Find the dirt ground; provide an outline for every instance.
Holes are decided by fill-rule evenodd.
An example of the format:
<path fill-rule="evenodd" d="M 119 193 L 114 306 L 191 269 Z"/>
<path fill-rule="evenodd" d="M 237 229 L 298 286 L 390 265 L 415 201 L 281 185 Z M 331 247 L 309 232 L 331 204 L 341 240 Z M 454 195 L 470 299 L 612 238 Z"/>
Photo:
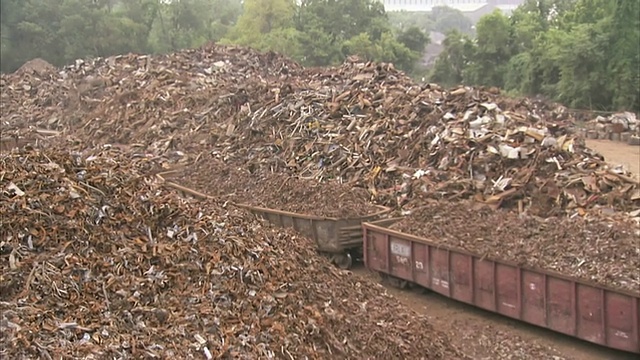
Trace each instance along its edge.
<path fill-rule="evenodd" d="M 564 358 L 579 360 L 627 360 L 638 359 L 634 355 L 616 351 L 578 340 L 544 329 L 529 325 L 461 303 L 451 300 L 437 294 L 429 292 L 422 294 L 409 290 L 401 290 L 383 283 L 389 293 L 401 302 L 415 311 L 428 317 L 435 327 L 448 333 L 457 334 L 451 339 L 457 346 L 468 349 L 472 348 L 482 354 L 473 354 L 479 359 L 485 359 L 491 352 L 491 345 L 481 333 L 483 331 L 501 332 L 518 336 L 525 341 L 535 342 L 542 346 L 556 349 Z M 352 270 L 355 274 L 379 281 L 379 276 L 367 270 L 364 266 L 358 265 Z"/>
<path fill-rule="evenodd" d="M 620 142 L 605 140 L 587 140 L 586 145 L 604 156 L 606 161 L 613 165 L 622 165 L 629 171 L 636 175 L 636 177 L 640 177 L 640 146 L 633 146 Z"/>

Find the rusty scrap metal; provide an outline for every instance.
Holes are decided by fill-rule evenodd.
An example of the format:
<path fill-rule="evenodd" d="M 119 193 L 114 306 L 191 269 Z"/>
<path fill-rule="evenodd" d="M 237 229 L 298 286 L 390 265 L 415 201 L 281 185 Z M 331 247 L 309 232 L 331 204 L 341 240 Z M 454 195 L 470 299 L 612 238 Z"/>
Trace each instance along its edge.
<path fill-rule="evenodd" d="M 197 357 L 239 359 L 274 358 L 386 358 L 416 356 L 431 359 L 463 359 L 462 355 L 450 345 L 446 335 L 434 330 L 426 319 L 406 309 L 384 293 L 381 286 L 339 270 L 317 255 L 311 243 L 297 234 L 259 222 L 238 209 L 210 201 L 189 200 L 165 189 L 155 177 L 144 177 L 149 167 L 145 160 L 112 148 L 70 153 L 66 149 L 52 148 L 44 150 L 24 150 L 1 154 L 0 226 L 3 230 L 0 289 L 2 356 L 9 358 L 39 357 L 52 358 L 134 358 Z"/>
<path fill-rule="evenodd" d="M 454 246 L 491 259 L 504 260 L 531 267 L 555 272 L 619 289 L 623 289 L 637 293 L 640 287 L 640 229 L 637 225 L 624 220 L 606 222 L 601 220 L 593 221 L 582 219 L 551 218 L 543 219 L 526 213 L 518 214 L 501 210 L 494 210 L 482 204 L 465 202 L 451 203 L 433 201 L 406 213 L 407 217 L 389 227 L 396 230 L 424 237 L 438 244 Z"/>

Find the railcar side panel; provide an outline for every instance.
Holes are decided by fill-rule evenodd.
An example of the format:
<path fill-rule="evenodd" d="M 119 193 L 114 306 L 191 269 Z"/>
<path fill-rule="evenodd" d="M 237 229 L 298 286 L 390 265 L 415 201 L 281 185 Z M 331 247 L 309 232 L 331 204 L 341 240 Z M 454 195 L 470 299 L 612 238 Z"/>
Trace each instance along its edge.
<path fill-rule="evenodd" d="M 420 285 L 450 298 L 535 325 L 543 327 L 584 340 L 616 349 L 640 353 L 640 294 L 632 294 L 570 278 L 550 272 L 525 268 L 509 262 L 492 260 L 461 250 L 440 246 L 423 238 L 401 233 L 370 223 L 363 223 L 363 232 L 365 265 L 372 270 Z"/>

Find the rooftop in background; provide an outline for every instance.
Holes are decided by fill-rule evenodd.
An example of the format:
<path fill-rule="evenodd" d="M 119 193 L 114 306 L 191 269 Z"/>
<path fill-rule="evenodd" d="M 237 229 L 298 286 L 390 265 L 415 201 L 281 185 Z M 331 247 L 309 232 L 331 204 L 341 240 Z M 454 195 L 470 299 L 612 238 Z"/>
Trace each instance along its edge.
<path fill-rule="evenodd" d="M 431 11 L 434 7 L 445 6 L 464 12 L 474 12 L 488 5 L 491 5 L 503 11 L 508 12 L 512 11 L 518 6 L 522 4 L 525 0 L 381 0 L 383 3 L 386 11 L 398 11 L 421 12 Z"/>

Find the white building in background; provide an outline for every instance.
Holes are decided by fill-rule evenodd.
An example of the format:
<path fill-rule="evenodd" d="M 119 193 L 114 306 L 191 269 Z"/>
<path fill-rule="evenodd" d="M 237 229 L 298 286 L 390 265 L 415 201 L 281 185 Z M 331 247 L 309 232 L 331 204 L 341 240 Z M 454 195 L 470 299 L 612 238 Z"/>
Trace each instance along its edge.
<path fill-rule="evenodd" d="M 483 8 L 483 7 L 491 5 L 493 9 L 497 8 L 505 12 L 511 12 L 518 6 L 522 4 L 525 0 L 380 0 L 384 5 L 386 11 L 397 11 L 420 12 L 424 12 L 431 11 L 434 7 L 445 6 L 468 13 L 471 12 L 475 12 Z"/>

